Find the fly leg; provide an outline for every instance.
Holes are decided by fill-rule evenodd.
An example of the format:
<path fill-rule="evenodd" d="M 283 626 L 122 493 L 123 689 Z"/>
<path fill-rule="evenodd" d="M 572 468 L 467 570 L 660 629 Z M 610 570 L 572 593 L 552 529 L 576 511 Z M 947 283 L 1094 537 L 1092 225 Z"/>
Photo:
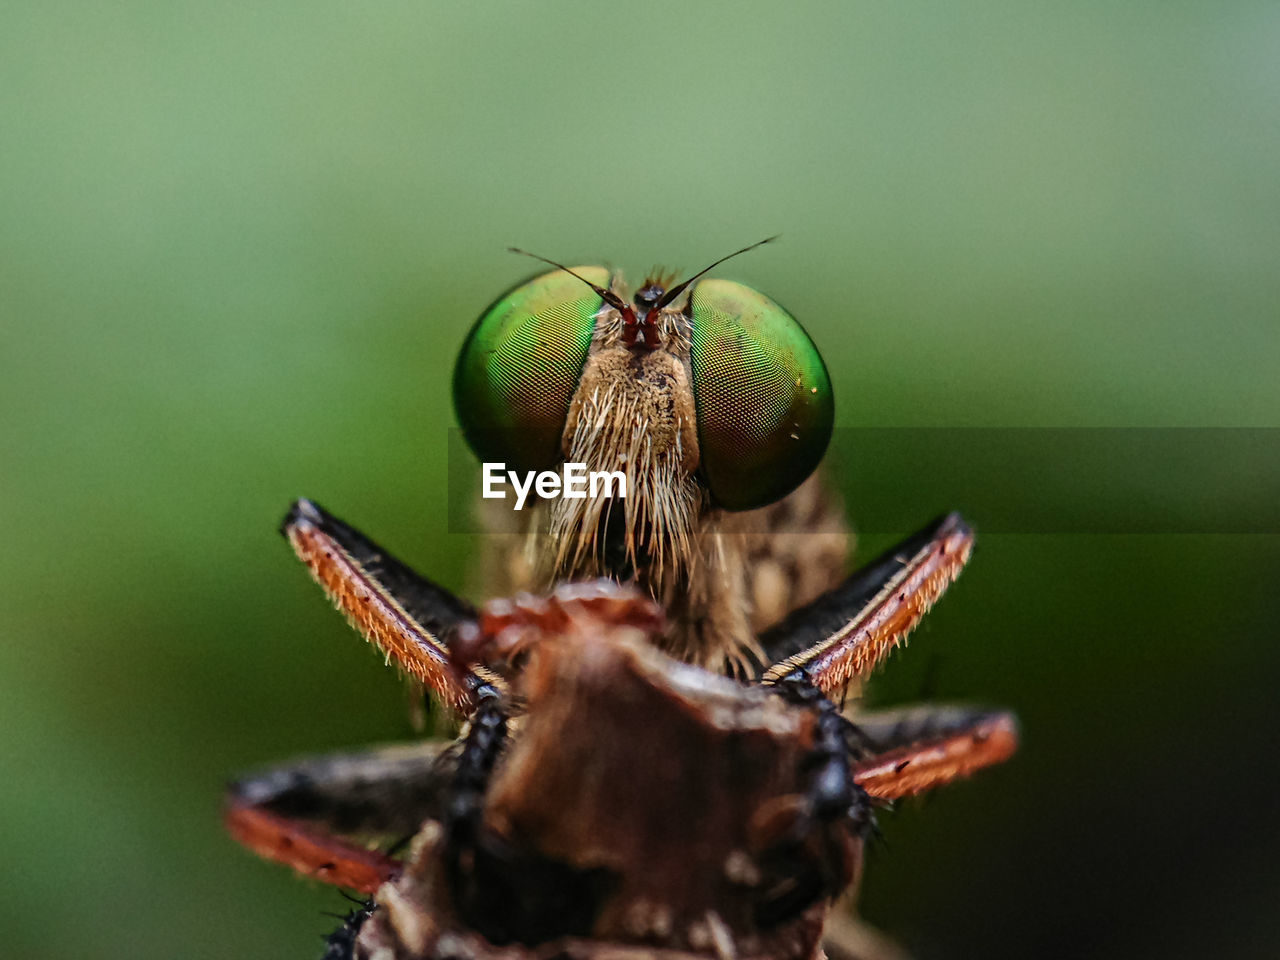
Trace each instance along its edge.
<path fill-rule="evenodd" d="M 857 875 L 862 841 L 875 830 L 872 800 L 854 778 L 853 765 L 863 754 L 860 732 L 820 689 L 802 666 L 772 684 L 778 696 L 813 713 L 812 741 L 799 771 L 806 786 L 790 814 L 790 825 L 772 842 L 762 860 L 771 879 L 755 909 L 756 922 L 765 928 L 789 920 L 819 901 L 834 897 L 849 886 Z"/>
<path fill-rule="evenodd" d="M 810 709 L 816 714 L 813 744 L 805 765 L 810 781 L 806 802 L 806 815 L 813 820 L 823 822 L 843 820 L 863 839 L 875 828 L 870 798 L 853 776 L 853 764 L 864 755 L 861 733 L 820 690 L 804 668 L 799 668 L 775 684 L 778 694 L 793 704 Z"/>
<path fill-rule="evenodd" d="M 866 744 L 866 752 L 853 763 L 853 780 L 872 797 L 885 802 L 919 794 L 1005 760 L 1015 752 L 1018 742 L 1018 723 L 1012 712 L 957 705 L 925 705 L 860 715 L 857 722 Z"/>
<path fill-rule="evenodd" d="M 263 857 L 285 864 L 309 877 L 367 894 L 374 892 L 381 883 L 398 873 L 400 864 L 392 855 L 369 845 L 373 841 L 412 836 L 426 819 L 437 816 L 452 775 L 453 759 L 445 742 L 428 742 L 388 747 L 355 754 L 337 754 L 303 760 L 242 779 L 228 787 L 223 815 L 228 830 L 238 842 Z"/>
<path fill-rule="evenodd" d="M 456 713 L 466 716 L 474 706 L 476 690 L 486 678 L 456 666 L 451 660 L 444 639 L 450 632 L 476 616 L 471 605 L 423 577 L 360 533 L 307 499 L 295 502 L 282 524 L 281 531 L 332 602 L 367 640 Z"/>
<path fill-rule="evenodd" d="M 952 513 L 933 523 L 850 576 L 842 584 L 794 612 L 759 638 L 769 665 L 760 678 L 766 684 L 777 684 L 802 670 L 809 681 L 823 693 L 837 698 L 853 679 L 864 677 L 909 633 L 960 572 L 970 556 L 974 534 L 958 514 Z"/>
<path fill-rule="evenodd" d="M 427 745 L 305 761 L 237 782 L 228 790 L 224 822 L 237 841 L 263 856 L 289 865 L 307 875 L 368 894 L 399 870 L 398 860 L 353 838 L 387 833 L 412 834 L 431 815 L 440 795 L 442 746 Z M 467 715 L 474 708 L 479 692 L 494 689 L 482 671 L 461 667 L 451 660 L 442 638 L 475 618 L 470 605 L 422 577 L 373 542 L 309 500 L 295 502 L 280 530 L 340 612 L 371 642 L 454 711 Z"/>
<path fill-rule="evenodd" d="M 906 713 L 871 718 L 855 726 L 834 703 L 853 680 L 864 678 L 914 627 L 960 572 L 970 556 L 974 534 L 957 513 L 933 522 L 845 580 L 842 584 L 793 613 L 759 638 L 769 665 L 761 671 L 760 681 L 790 701 L 815 712 L 813 743 L 806 765 L 809 785 L 791 837 L 792 857 L 806 831 L 827 838 L 827 852 L 813 860 L 817 868 L 787 879 L 760 906 L 762 923 L 794 913 L 808 903 L 847 888 L 857 866 L 839 855 L 832 831 L 840 828 L 861 841 L 875 830 L 874 804 L 922 791 L 1008 757 L 1016 746 L 1016 726 L 1010 714 L 949 708 L 910 723 Z"/>
<path fill-rule="evenodd" d="M 792 614 L 761 637 L 761 645 L 773 662 L 762 674 L 762 683 L 776 686 L 792 698 L 816 697 L 824 719 L 834 709 L 826 698 L 841 693 L 852 679 L 864 677 L 913 627 L 959 573 L 970 556 L 974 535 L 958 514 L 952 513 L 930 524 L 848 578 L 844 583 Z M 854 784 L 871 796 L 884 801 L 919 793 L 1008 758 L 1017 747 L 1017 720 L 1011 713 L 958 706 L 906 708 L 859 717 L 856 737 L 862 754 L 851 757 Z M 831 801 L 843 800 L 845 788 L 831 772 Z"/>

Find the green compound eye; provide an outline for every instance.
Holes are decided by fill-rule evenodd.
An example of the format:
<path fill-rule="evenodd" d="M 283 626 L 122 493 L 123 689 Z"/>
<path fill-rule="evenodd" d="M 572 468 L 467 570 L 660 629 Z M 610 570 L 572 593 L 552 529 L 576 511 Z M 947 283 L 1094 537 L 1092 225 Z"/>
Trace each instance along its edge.
<path fill-rule="evenodd" d="M 702 472 L 717 503 L 728 510 L 744 510 L 766 505 L 787 495 L 813 472 L 828 446 L 834 422 L 834 402 L 828 374 L 817 349 L 797 321 L 779 305 L 758 292 L 732 281 L 706 278 L 694 286 L 688 303 L 692 321 L 691 362 Z"/>
<path fill-rule="evenodd" d="M 561 443 L 570 403 L 583 370 L 602 298 L 580 279 L 560 270 L 524 282 L 500 297 L 480 316 L 464 344 L 454 371 L 453 392 L 456 413 L 469 445 L 482 462 L 506 462 L 513 470 L 544 470 L 562 460 Z M 602 287 L 607 287 L 610 275 L 604 267 L 576 267 L 574 272 Z"/>

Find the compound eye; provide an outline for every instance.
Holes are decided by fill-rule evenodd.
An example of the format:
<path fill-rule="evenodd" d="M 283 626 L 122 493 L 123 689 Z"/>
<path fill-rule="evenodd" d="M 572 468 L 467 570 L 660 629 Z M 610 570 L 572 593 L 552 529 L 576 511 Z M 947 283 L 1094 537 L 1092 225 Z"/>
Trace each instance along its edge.
<path fill-rule="evenodd" d="M 814 344 L 796 320 L 776 302 L 747 287 L 727 280 L 705 279 L 694 285 L 688 305 L 692 320 L 691 364 L 696 406 L 701 471 L 717 504 L 729 510 L 745 510 L 770 504 L 789 493 L 813 472 L 828 446 L 834 422 L 834 401 L 826 368 Z"/>
<path fill-rule="evenodd" d="M 484 462 L 506 462 L 513 470 L 549 470 L 562 459 L 561 444 L 569 407 L 584 366 L 602 298 L 580 279 L 560 270 L 525 281 L 497 299 L 479 318 L 464 343 L 454 371 L 453 394 L 458 421 L 473 452 Z M 605 267 L 575 267 L 573 271 L 601 287 L 608 287 L 609 275 Z"/>

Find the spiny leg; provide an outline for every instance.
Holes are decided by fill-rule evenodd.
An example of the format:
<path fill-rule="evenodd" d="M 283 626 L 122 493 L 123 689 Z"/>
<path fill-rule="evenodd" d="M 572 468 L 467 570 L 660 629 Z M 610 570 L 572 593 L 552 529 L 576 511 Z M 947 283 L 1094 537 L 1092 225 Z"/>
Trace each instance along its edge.
<path fill-rule="evenodd" d="M 453 741 L 435 740 L 308 757 L 242 778 L 229 787 L 229 800 L 243 806 L 252 806 L 282 816 L 308 821 L 336 832 L 393 835 L 415 832 L 424 820 L 440 814 L 456 762 Z"/>
<path fill-rule="evenodd" d="M 338 520 L 310 500 L 297 500 L 280 529 L 314 578 L 355 629 L 456 712 L 467 715 L 475 704 L 475 690 L 484 680 L 471 672 L 458 669 L 451 661 L 441 639 L 447 632 L 476 615 L 469 604 L 419 575 L 357 531 Z"/>
<path fill-rule="evenodd" d="M 853 780 L 876 802 L 886 802 L 918 794 L 1007 759 L 1017 749 L 1017 720 L 1010 712 L 965 706 L 921 705 L 858 715 L 858 728 L 866 752 L 852 763 Z M 908 955 L 895 941 L 852 914 L 852 900 L 846 898 L 843 906 L 835 908 L 823 933 L 823 949 L 831 960 L 908 960 Z"/>
<path fill-rule="evenodd" d="M 815 714 L 812 743 L 801 769 L 809 783 L 788 833 L 767 852 L 766 863 L 809 863 L 810 867 L 797 875 L 793 869 L 784 870 L 755 907 L 756 921 L 766 928 L 791 917 L 817 901 L 837 895 L 856 876 L 852 861 L 838 855 L 840 847 L 839 834 L 849 831 L 861 841 L 876 830 L 871 801 L 864 789 L 854 780 L 852 765 L 861 754 L 859 731 L 815 685 L 801 667 L 773 686 L 777 694 L 793 704 L 809 709 Z M 802 847 L 815 841 L 826 844 L 833 856 L 809 858 L 798 855 Z"/>
<path fill-rule="evenodd" d="M 892 800 L 924 792 L 1008 759 L 1018 747 L 1018 724 L 1011 712 L 962 706 L 941 706 L 927 705 L 867 714 L 858 716 L 858 726 L 868 751 L 853 762 L 853 780 L 876 800 Z"/>
<path fill-rule="evenodd" d="M 761 646 L 774 661 L 761 680 L 792 701 L 814 708 L 818 715 L 813 762 L 815 771 L 807 803 L 814 815 L 847 817 L 862 835 L 873 829 L 872 802 L 919 792 L 1009 756 L 1017 744 L 1011 715 L 956 710 L 940 711 L 907 724 L 907 713 L 871 721 L 870 732 L 846 719 L 828 697 L 843 691 L 852 677 L 865 675 L 909 632 L 962 569 L 972 550 L 973 534 L 957 513 L 936 521 L 903 542 L 817 600 L 793 613 L 761 638 Z"/>
<path fill-rule="evenodd" d="M 236 783 L 228 791 L 224 821 L 235 839 L 261 856 L 290 865 L 306 875 L 368 893 L 400 868 L 396 859 L 339 835 L 345 832 L 412 834 L 438 807 L 438 798 L 449 777 L 439 769 L 440 746 L 428 745 L 360 755 L 342 755 L 306 761 Z M 451 662 L 439 638 L 475 615 L 471 606 L 423 578 L 381 548 L 310 501 L 300 500 L 291 508 L 280 529 L 332 601 L 365 637 L 457 712 L 468 712 L 485 680 Z"/>
<path fill-rule="evenodd" d="M 492 688 L 482 690 L 468 728 L 464 736 L 443 817 L 445 830 L 446 862 L 451 887 L 460 907 L 465 911 L 480 899 L 486 865 L 484 861 L 486 852 L 482 844 L 484 801 L 490 779 L 506 741 L 508 718 L 505 706 Z"/>
<path fill-rule="evenodd" d="M 446 741 L 382 748 L 358 754 L 339 754 L 307 759 L 240 780 L 228 788 L 223 819 L 235 839 L 258 855 L 290 866 L 307 876 L 370 894 L 384 881 L 398 872 L 400 863 L 390 855 L 362 844 L 352 836 L 402 837 L 415 833 L 425 819 L 438 815 L 451 781 L 453 765 Z"/>
<path fill-rule="evenodd" d="M 790 702 L 813 710 L 816 716 L 813 747 L 806 763 L 811 782 L 807 800 L 809 817 L 823 821 L 847 818 L 855 831 L 864 836 L 875 827 L 870 802 L 865 790 L 854 781 L 850 765 L 862 755 L 860 732 L 818 688 L 801 668 L 776 684 L 778 693 Z"/>
<path fill-rule="evenodd" d="M 762 683 L 775 684 L 801 675 L 826 695 L 839 695 L 854 677 L 864 676 L 909 633 L 965 565 L 972 549 L 973 533 L 958 514 L 952 513 L 933 523 L 850 576 L 845 582 L 792 614 L 761 636 L 761 645 L 771 665 L 762 673 Z"/>
<path fill-rule="evenodd" d="M 235 840 L 261 857 L 289 866 L 302 875 L 367 894 L 373 893 L 385 881 L 399 873 L 399 861 L 381 852 L 363 847 L 310 825 L 255 808 L 229 806 L 223 822 Z"/>

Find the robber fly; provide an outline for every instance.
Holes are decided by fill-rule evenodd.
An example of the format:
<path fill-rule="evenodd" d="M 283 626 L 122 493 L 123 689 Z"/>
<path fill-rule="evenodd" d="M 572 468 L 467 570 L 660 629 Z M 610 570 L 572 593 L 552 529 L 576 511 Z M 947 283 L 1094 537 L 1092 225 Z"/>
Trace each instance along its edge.
<path fill-rule="evenodd" d="M 1017 744 L 1014 720 L 1007 713 L 931 707 L 850 722 L 835 704 L 911 630 L 969 560 L 973 532 L 956 514 L 938 520 L 842 581 L 846 538 L 837 507 L 812 476 L 828 444 L 835 414 L 830 379 L 817 349 L 795 319 L 771 299 L 738 283 L 703 276 L 727 257 L 682 282 L 653 274 L 633 293 L 602 267 L 556 268 L 505 293 L 483 313 L 461 348 L 453 397 L 465 436 L 478 457 L 536 471 L 569 460 L 626 474 L 627 498 L 547 500 L 530 515 L 526 542 L 503 563 L 510 584 L 535 591 L 477 609 L 421 576 L 310 500 L 293 505 L 281 532 L 352 625 L 468 725 L 457 744 L 432 743 L 305 761 L 233 785 L 226 820 L 236 838 L 258 853 L 358 893 L 379 895 L 330 943 L 335 956 L 421 957 L 554 955 L 569 942 L 584 956 L 631 950 L 801 959 L 816 955 L 830 902 L 853 883 L 875 803 L 926 790 L 1007 757 Z M 360 841 L 363 837 L 414 836 L 404 859 Z M 697 827 L 674 843 L 674 822 Z"/>

